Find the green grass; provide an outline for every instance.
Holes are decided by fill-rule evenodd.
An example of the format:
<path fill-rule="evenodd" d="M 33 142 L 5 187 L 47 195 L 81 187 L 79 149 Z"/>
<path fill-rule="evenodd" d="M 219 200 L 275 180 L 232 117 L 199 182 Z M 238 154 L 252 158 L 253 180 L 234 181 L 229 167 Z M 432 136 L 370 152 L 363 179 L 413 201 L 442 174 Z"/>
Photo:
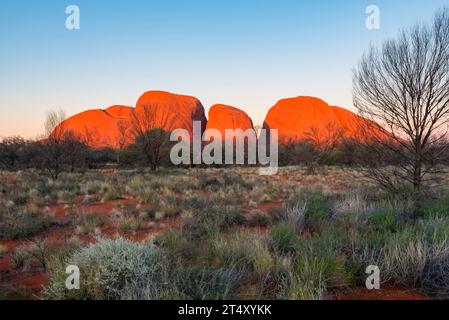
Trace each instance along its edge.
<path fill-rule="evenodd" d="M 424 205 L 420 210 L 420 215 L 424 218 L 445 217 L 449 217 L 449 198 L 447 199 L 443 199 L 431 202 Z"/>
<path fill-rule="evenodd" d="M 295 248 L 298 241 L 298 237 L 295 226 L 282 221 L 281 223 L 273 227 L 272 232 L 271 230 L 272 245 L 274 249 L 282 253 L 286 253 L 293 252 Z"/>

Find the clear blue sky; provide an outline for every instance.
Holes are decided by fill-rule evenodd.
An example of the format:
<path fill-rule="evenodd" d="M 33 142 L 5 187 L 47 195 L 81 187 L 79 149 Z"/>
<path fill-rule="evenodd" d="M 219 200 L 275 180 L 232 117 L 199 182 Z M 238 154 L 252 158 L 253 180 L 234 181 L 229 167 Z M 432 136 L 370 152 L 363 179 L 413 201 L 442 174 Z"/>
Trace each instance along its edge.
<path fill-rule="evenodd" d="M 251 116 L 256 124 L 262 123 L 268 109 L 281 98 L 303 95 L 317 96 L 332 104 L 352 109 L 351 84 L 352 69 L 370 43 L 376 44 L 396 34 L 400 28 L 418 21 L 429 21 L 437 9 L 449 4 L 448 0 L 202 0 L 39 0 L 1 0 L 0 6 L 0 136 L 19 135 L 33 137 L 41 133 L 46 110 L 63 108 L 69 116 L 88 108 L 104 108 L 113 104 L 134 105 L 141 93 L 148 90 L 161 90 L 197 96 L 207 110 L 212 104 L 223 103 L 242 108 Z M 69 31 L 65 28 L 65 8 L 72 3 L 78 5 L 81 12 L 81 30 Z M 381 30 L 372 31 L 365 29 L 365 9 L 370 3 L 380 7 Z"/>

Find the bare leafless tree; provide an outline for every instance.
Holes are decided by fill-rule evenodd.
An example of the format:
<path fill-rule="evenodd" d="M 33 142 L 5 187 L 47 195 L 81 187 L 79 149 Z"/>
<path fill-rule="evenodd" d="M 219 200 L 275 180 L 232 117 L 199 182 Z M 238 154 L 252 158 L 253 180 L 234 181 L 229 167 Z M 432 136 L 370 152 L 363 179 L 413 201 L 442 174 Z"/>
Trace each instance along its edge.
<path fill-rule="evenodd" d="M 439 164 L 442 160 L 443 155 L 447 154 L 447 134 L 449 114 L 449 10 L 445 9 L 437 13 L 432 24 L 418 24 L 401 32 L 398 38 L 384 42 L 382 48 L 371 47 L 364 56 L 354 72 L 353 83 L 354 104 L 360 115 L 372 121 L 360 121 L 360 128 L 365 150 L 361 157 L 369 167 L 369 174 L 386 188 L 397 191 L 398 186 L 410 185 L 415 191 L 422 191 L 424 185 L 439 172 Z"/>
<path fill-rule="evenodd" d="M 53 179 L 57 179 L 62 171 L 65 160 L 65 143 L 67 135 L 67 131 L 64 122 L 66 116 L 63 110 L 51 111 L 47 113 L 45 124 L 45 139 L 42 144 L 43 148 L 41 154 L 42 160 L 42 164 Z"/>
<path fill-rule="evenodd" d="M 117 162 L 120 166 L 120 156 L 123 150 L 131 141 L 131 130 L 129 121 L 126 121 L 122 119 L 117 122 L 117 134 L 116 138 L 118 150 L 117 151 Z"/>
<path fill-rule="evenodd" d="M 130 134 L 136 138 L 136 145 L 137 145 L 143 161 L 147 164 L 149 164 L 152 170 L 156 170 L 160 164 L 164 153 L 170 144 L 169 137 L 169 131 L 174 129 L 175 122 L 170 110 L 166 108 L 160 107 L 156 104 L 148 104 L 134 111 L 131 116 L 131 123 Z"/>
<path fill-rule="evenodd" d="M 45 123 L 45 135 L 40 144 L 41 151 L 39 153 L 40 163 L 53 179 L 57 179 L 65 167 L 69 167 L 72 171 L 75 169 L 76 165 L 81 163 L 87 151 L 87 145 L 82 139 L 66 126 L 65 120 L 66 118 L 64 111 L 60 110 L 56 111 L 51 111 L 47 113 L 47 117 Z"/>
<path fill-rule="evenodd" d="M 15 168 L 21 159 L 21 155 L 22 151 L 27 143 L 23 138 L 16 136 L 12 137 L 3 138 L 0 142 L 0 167 L 9 168 Z"/>
<path fill-rule="evenodd" d="M 339 128 L 333 123 L 327 123 L 321 131 L 318 127 L 313 127 L 305 133 L 305 142 L 310 143 L 311 147 L 309 151 L 309 155 L 308 160 L 309 160 L 306 164 L 310 173 L 315 173 L 318 165 L 328 160 L 338 145 L 342 141 L 343 134 Z"/>
<path fill-rule="evenodd" d="M 82 139 L 71 130 L 67 130 L 65 134 L 64 139 L 62 142 L 62 147 L 64 151 L 65 157 L 65 162 L 69 167 L 70 171 L 73 172 L 77 166 L 82 165 L 84 161 L 88 151 L 88 147 L 84 140 Z"/>

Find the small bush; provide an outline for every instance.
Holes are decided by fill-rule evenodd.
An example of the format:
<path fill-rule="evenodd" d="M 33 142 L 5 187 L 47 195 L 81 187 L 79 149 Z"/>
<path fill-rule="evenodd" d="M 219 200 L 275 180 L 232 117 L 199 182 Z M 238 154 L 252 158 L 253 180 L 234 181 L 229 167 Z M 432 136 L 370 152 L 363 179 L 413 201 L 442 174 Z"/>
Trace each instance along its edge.
<path fill-rule="evenodd" d="M 380 211 L 376 211 L 372 213 L 368 216 L 368 221 L 373 229 L 379 232 L 395 232 L 398 227 L 397 221 L 398 222 L 397 212 L 391 209 L 386 208 Z"/>
<path fill-rule="evenodd" d="M 272 245 L 274 249 L 282 253 L 286 253 L 294 251 L 296 244 L 298 240 L 298 237 L 296 233 L 296 228 L 292 225 L 284 222 L 275 226 L 271 231 Z"/>
<path fill-rule="evenodd" d="M 213 269 L 208 267 L 194 266 L 196 267 L 180 266 L 172 271 L 169 281 L 170 285 L 166 295 L 161 296 L 165 299 L 188 300 L 220 300 L 231 299 L 235 288 L 241 279 L 241 275 L 236 269 L 231 267 L 219 269 Z"/>
<path fill-rule="evenodd" d="M 242 185 L 244 184 L 244 180 L 242 178 L 240 174 L 233 172 L 224 172 L 223 177 L 225 187 L 226 186 L 231 186 L 239 184 Z"/>
<path fill-rule="evenodd" d="M 50 224 L 50 220 L 48 217 L 34 213 L 29 212 L 26 208 L 19 208 L 15 210 L 10 209 L 8 210 L 0 216 L 0 240 L 11 240 L 22 239 L 27 237 L 42 230 Z"/>
<path fill-rule="evenodd" d="M 292 207 L 304 208 L 304 214 L 307 219 L 312 219 L 318 221 L 322 221 L 330 217 L 331 213 L 332 213 L 331 208 L 331 196 L 326 195 L 325 196 L 321 190 L 307 190 L 303 189 L 295 195 L 293 197 L 291 200 Z"/>
<path fill-rule="evenodd" d="M 112 200 L 117 200 L 121 199 L 121 195 L 119 191 L 115 188 L 113 188 L 107 192 L 105 196 L 105 200 L 111 201 Z"/>
<path fill-rule="evenodd" d="M 266 227 L 271 223 L 270 216 L 264 212 L 259 210 L 254 210 L 249 213 L 249 215 L 247 219 L 247 225 L 253 227 Z"/>
<path fill-rule="evenodd" d="M 212 241 L 212 251 L 210 252 L 210 256 L 217 260 L 220 267 L 226 267 L 231 265 L 251 273 L 254 273 L 259 276 L 265 275 L 270 271 L 273 261 L 273 259 L 269 250 L 266 239 L 262 236 L 256 234 L 252 234 L 244 232 L 239 232 L 224 236 L 220 236 Z"/>
<path fill-rule="evenodd" d="M 118 228 L 120 231 L 127 232 L 133 232 L 138 231 L 144 228 L 144 223 L 140 218 L 136 217 L 125 217 L 119 221 Z"/>
<path fill-rule="evenodd" d="M 214 205 L 208 207 L 204 207 L 186 222 L 186 227 L 191 233 L 193 237 L 212 237 L 221 232 L 228 230 L 234 226 L 243 225 L 245 222 L 245 217 L 240 208 L 232 207 L 221 207 Z"/>
<path fill-rule="evenodd" d="M 103 216 L 87 211 L 82 211 L 80 212 L 75 212 L 71 215 L 75 217 L 74 223 L 77 228 L 77 232 L 80 234 L 94 234 L 97 228 L 103 226 L 106 222 L 107 218 Z"/>
<path fill-rule="evenodd" d="M 25 267 L 29 257 L 28 249 L 22 246 L 15 249 L 10 256 L 12 264 L 13 264 L 15 268 L 23 268 Z"/>
<path fill-rule="evenodd" d="M 135 244 L 121 238 L 113 240 L 102 240 L 98 243 L 77 251 L 68 259 L 52 274 L 50 284 L 44 291 L 44 297 L 50 299 L 120 299 L 129 294 L 130 288 L 145 286 L 148 291 L 153 290 L 151 296 L 158 298 L 160 287 L 165 282 L 160 278 L 161 266 L 161 255 L 154 246 L 146 244 Z M 66 273 L 64 267 L 68 265 L 74 265 L 78 266 L 83 277 L 83 281 L 80 290 L 67 290 L 65 286 Z"/>
<path fill-rule="evenodd" d="M 64 191 L 66 192 L 62 192 L 58 197 L 63 200 L 63 202 L 67 203 L 71 203 L 75 202 L 76 196 L 76 194 L 68 191 Z"/>
<path fill-rule="evenodd" d="M 44 298 L 51 299 L 135 299 L 139 300 L 172 299 L 224 299 L 229 298 L 241 276 L 234 268 L 222 269 L 214 269 L 207 267 L 190 267 L 183 265 L 168 266 L 167 261 L 158 249 L 153 244 L 136 244 L 124 239 L 120 238 L 113 240 L 101 240 L 96 244 L 76 251 L 72 256 L 56 266 L 52 273 L 50 284 L 43 292 Z M 80 290 L 67 290 L 65 286 L 66 273 L 64 268 L 68 265 L 77 265 L 84 278 Z"/>
<path fill-rule="evenodd" d="M 444 199 L 442 200 L 438 200 L 431 203 L 426 204 L 421 208 L 419 213 L 422 217 L 426 219 L 438 217 L 449 217 L 449 199 Z"/>

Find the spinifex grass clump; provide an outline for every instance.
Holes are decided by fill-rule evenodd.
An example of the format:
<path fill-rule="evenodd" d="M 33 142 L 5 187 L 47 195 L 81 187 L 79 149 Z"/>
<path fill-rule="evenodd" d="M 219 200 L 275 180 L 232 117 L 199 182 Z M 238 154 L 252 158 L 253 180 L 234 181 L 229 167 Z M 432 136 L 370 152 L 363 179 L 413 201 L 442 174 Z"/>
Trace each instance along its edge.
<path fill-rule="evenodd" d="M 34 212 L 26 207 L 15 207 L 13 208 L 0 208 L 0 240 L 13 240 L 25 238 L 34 234 L 42 230 L 50 224 L 50 219 L 45 214 L 41 214 Z"/>

